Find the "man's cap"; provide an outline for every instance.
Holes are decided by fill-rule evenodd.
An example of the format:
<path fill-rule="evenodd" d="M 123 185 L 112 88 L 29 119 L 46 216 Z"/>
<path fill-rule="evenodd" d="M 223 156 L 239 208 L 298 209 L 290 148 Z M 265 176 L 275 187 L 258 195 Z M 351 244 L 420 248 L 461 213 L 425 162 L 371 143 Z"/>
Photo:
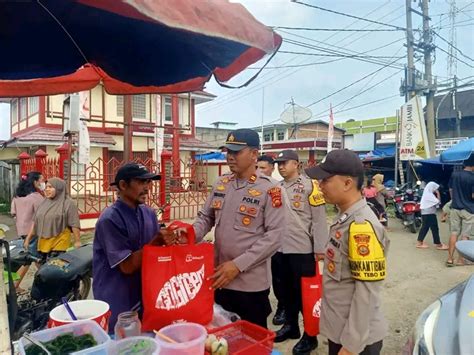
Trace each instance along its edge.
<path fill-rule="evenodd" d="M 285 162 L 289 160 L 294 160 L 298 162 L 299 162 L 299 157 L 296 151 L 292 150 L 282 150 L 284 151 L 280 152 L 275 160 L 276 163 L 283 162 Z"/>
<path fill-rule="evenodd" d="M 114 181 L 109 185 L 114 186 L 118 185 L 120 180 L 135 179 L 141 179 L 145 180 L 147 179 L 156 180 L 160 180 L 160 175 L 158 174 L 149 172 L 146 167 L 140 164 L 134 163 L 127 163 L 118 170 Z"/>
<path fill-rule="evenodd" d="M 273 158 L 271 156 L 267 155 L 262 155 L 257 158 L 257 162 L 263 161 L 267 162 L 271 165 L 273 165 L 275 162 Z"/>
<path fill-rule="evenodd" d="M 336 175 L 349 176 L 356 177 L 361 175 L 364 171 L 363 165 L 357 154 L 349 150 L 334 150 L 328 153 L 321 163 L 316 166 L 309 168 L 305 170 L 306 174 L 311 178 L 321 180 Z"/>
<path fill-rule="evenodd" d="M 231 131 L 228 135 L 226 141 L 224 145 L 220 147 L 220 149 L 225 148 L 232 151 L 239 151 L 247 147 L 256 148 L 260 148 L 260 140 L 257 132 L 251 129 L 236 129 L 238 130 Z"/>

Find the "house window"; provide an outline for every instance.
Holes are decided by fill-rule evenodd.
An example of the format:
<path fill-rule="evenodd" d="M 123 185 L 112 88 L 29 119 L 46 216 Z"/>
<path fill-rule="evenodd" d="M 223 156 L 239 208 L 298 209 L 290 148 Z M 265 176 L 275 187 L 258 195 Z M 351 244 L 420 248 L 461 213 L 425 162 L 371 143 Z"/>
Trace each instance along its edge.
<path fill-rule="evenodd" d="M 29 115 L 32 115 L 38 113 L 39 109 L 39 97 L 30 97 L 28 101 L 28 111 Z"/>
<path fill-rule="evenodd" d="M 146 119 L 146 95 L 144 94 L 142 95 L 133 95 L 132 100 L 132 118 L 141 119 Z M 118 117 L 124 117 L 124 96 L 116 96 L 116 109 Z"/>
<path fill-rule="evenodd" d="M 285 132 L 283 131 L 278 131 L 277 136 L 277 140 L 279 140 L 280 141 L 285 139 Z"/>
<path fill-rule="evenodd" d="M 27 117 L 27 98 L 20 98 L 20 121 L 22 121 L 26 119 Z"/>
<path fill-rule="evenodd" d="M 274 133 L 272 132 L 270 133 L 265 133 L 264 136 L 264 141 L 273 141 L 274 139 Z"/>
<path fill-rule="evenodd" d="M 11 120 L 12 124 L 16 124 L 18 121 L 18 101 L 17 99 L 13 99 L 11 103 Z"/>
<path fill-rule="evenodd" d="M 170 97 L 165 97 L 163 101 L 163 106 L 164 106 L 162 111 L 164 116 L 164 121 L 167 122 L 172 122 L 172 101 Z"/>
<path fill-rule="evenodd" d="M 116 112 L 118 117 L 123 117 L 124 115 L 124 96 L 116 96 Z"/>
<path fill-rule="evenodd" d="M 184 128 L 189 128 L 191 119 L 190 114 L 190 110 L 189 101 L 188 99 L 180 98 L 179 101 L 179 115 L 180 117 L 179 122 L 181 127 Z"/>
<path fill-rule="evenodd" d="M 134 95 L 132 98 L 132 117 L 135 118 L 142 119 L 146 119 L 146 96 L 147 95 L 144 94 L 140 95 Z"/>

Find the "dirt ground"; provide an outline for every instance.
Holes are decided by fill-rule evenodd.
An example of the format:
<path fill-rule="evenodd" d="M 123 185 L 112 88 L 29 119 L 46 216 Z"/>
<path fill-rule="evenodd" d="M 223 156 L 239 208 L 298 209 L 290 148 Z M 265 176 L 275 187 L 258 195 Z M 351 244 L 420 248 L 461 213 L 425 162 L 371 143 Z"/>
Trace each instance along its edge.
<path fill-rule="evenodd" d="M 434 301 L 437 297 L 468 278 L 474 271 L 474 266 L 469 266 L 448 268 L 444 265 L 447 255 L 447 251 L 438 251 L 433 248 L 431 234 L 429 233 L 426 240 L 430 245 L 430 249 L 423 250 L 415 248 L 416 235 L 404 230 L 400 222 L 395 219 L 390 219 L 390 235 L 391 244 L 388 256 L 388 278 L 384 281 L 383 298 L 383 309 L 390 326 L 388 336 L 384 341 L 384 347 L 382 353 L 389 355 L 400 354 L 403 347 L 420 312 Z M 7 237 L 16 237 L 15 229 L 13 221 L 9 216 L 0 215 L 0 224 L 8 224 L 12 230 L 7 233 Z M 297 340 L 275 345 L 276 349 L 285 354 L 291 354 L 291 349 Z M 327 340 L 319 336 L 320 346 L 311 354 L 327 354 Z M 440 223 L 440 229 L 443 242 L 447 243 L 448 231 L 446 224 Z M 91 233 L 84 235 L 84 239 L 91 239 Z M 275 300 L 272 295 L 273 308 L 275 309 Z M 271 322 L 272 314 L 269 319 L 269 325 Z M 275 330 L 279 328 L 271 326 Z"/>

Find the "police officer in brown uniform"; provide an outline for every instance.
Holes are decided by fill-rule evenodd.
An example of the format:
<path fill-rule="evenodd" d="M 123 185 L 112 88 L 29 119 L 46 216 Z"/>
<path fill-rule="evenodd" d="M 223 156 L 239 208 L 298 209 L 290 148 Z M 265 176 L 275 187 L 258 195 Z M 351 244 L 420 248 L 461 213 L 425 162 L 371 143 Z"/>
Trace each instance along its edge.
<path fill-rule="evenodd" d="M 300 337 L 300 332 L 298 320 L 302 307 L 301 278 L 315 275 L 317 257 L 323 258 L 325 249 L 328 239 L 328 232 L 325 206 L 325 202 L 319 189 L 318 183 L 299 173 L 299 156 L 294 150 L 284 150 L 275 158 L 280 174 L 284 179 L 280 184 L 286 202 L 284 207 L 286 214 L 286 228 L 282 239 L 284 296 L 286 313 L 286 323 L 276 334 L 275 342 L 280 342 L 290 339 L 296 339 Z M 305 333 L 293 349 L 293 354 L 308 354 L 318 346 L 317 336 L 310 336 Z"/>
<path fill-rule="evenodd" d="M 318 166 L 305 170 L 309 176 L 318 180 L 326 202 L 337 205 L 339 214 L 330 228 L 330 237 L 325 254 L 325 265 L 323 275 L 323 295 L 321 308 L 320 333 L 329 339 L 329 355 L 363 354 L 368 355 L 380 354 L 383 339 L 387 333 L 387 324 L 381 312 L 381 298 L 382 282 L 386 275 L 385 257 L 389 243 L 385 230 L 360 193 L 364 177 L 363 167 L 359 158 L 354 152 L 346 150 L 336 150 L 330 152 Z"/>
<path fill-rule="evenodd" d="M 212 277 L 216 303 L 220 304 L 226 310 L 237 313 L 241 318 L 264 327 L 267 327 L 267 318 L 271 311 L 269 299 L 269 291 L 271 284 L 270 259 L 280 246 L 281 235 L 284 228 L 284 216 L 281 191 L 268 177 L 256 171 L 259 143 L 258 133 L 249 129 L 239 129 L 229 133 L 224 147 L 227 152 L 227 162 L 232 173 L 218 178 L 203 208 L 199 213 L 194 224 L 197 240 L 201 240 L 215 225 L 215 272 Z"/>

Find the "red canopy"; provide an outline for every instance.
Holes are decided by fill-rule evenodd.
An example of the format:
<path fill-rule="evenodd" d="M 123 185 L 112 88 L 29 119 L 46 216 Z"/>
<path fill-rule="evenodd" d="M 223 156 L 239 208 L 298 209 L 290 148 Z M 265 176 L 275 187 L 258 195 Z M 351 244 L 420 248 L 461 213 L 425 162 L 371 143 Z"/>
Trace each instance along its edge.
<path fill-rule="evenodd" d="M 102 83 L 109 94 L 175 93 L 201 90 L 213 74 L 220 83 L 227 81 L 253 63 L 277 50 L 282 40 L 280 36 L 256 20 L 242 5 L 220 0 L 42 0 L 40 6 L 34 1 L 21 6 L 0 5 L 6 9 L 11 22 L 5 25 L 10 31 L 0 30 L 0 36 L 10 36 L 6 42 L 10 47 L 4 49 L 4 53 L 16 53 L 14 45 L 25 46 L 22 42 L 29 33 L 24 28 L 31 28 L 30 36 L 40 35 L 45 43 L 57 41 L 57 53 L 52 53 L 47 49 L 31 53 L 31 58 L 20 55 L 4 55 L 0 62 L 4 69 L 0 71 L 0 97 L 15 97 L 58 94 L 88 90 Z M 122 34 L 116 46 L 106 37 L 108 28 Z M 123 46 L 123 54 L 116 56 L 118 45 Z M 159 41 L 167 36 L 166 46 Z M 135 47 L 128 49 L 127 44 Z"/>

